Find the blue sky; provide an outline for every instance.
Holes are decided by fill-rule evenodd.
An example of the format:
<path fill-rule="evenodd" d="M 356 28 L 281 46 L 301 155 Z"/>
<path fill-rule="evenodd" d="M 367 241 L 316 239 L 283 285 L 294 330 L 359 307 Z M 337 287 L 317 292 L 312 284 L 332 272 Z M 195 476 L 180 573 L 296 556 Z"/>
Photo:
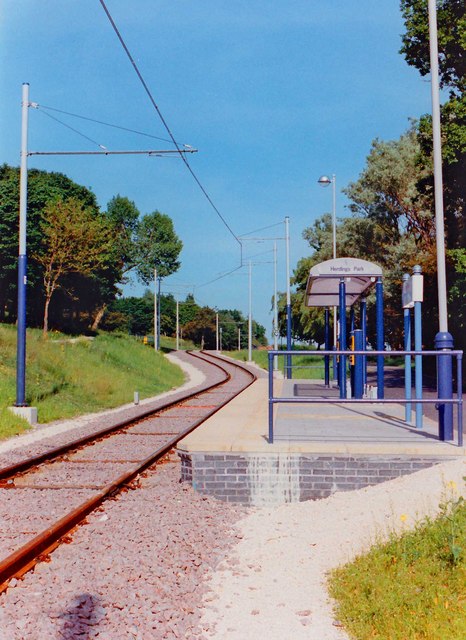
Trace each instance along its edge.
<path fill-rule="evenodd" d="M 320 175 L 336 173 L 338 217 L 348 215 L 344 196 L 338 191 L 360 175 L 373 138 L 395 139 L 408 128 L 409 119 L 430 111 L 430 86 L 399 54 L 403 29 L 398 0 L 286 0 L 169 0 L 105 0 L 108 7 L 177 141 L 195 146 L 200 152 L 188 157 L 191 166 L 236 235 L 275 224 L 279 225 L 255 235 L 284 237 L 283 217 L 290 216 L 292 266 L 309 251 L 301 236 L 303 229 L 331 208 L 331 191 L 316 184 Z M 168 137 L 121 47 L 98 0 L 3 0 L 0 12 L 1 162 L 19 165 L 21 83 L 30 82 L 30 101 L 159 136 Z M 184 245 L 181 270 L 163 283 L 163 289 L 183 298 L 191 290 L 201 304 L 248 311 L 248 269 L 242 269 L 209 285 L 203 284 L 240 265 L 239 245 L 216 215 L 179 158 L 116 157 L 66 157 L 30 158 L 29 167 L 62 172 L 94 191 L 102 209 L 117 192 L 134 200 L 142 214 L 157 209 L 171 216 Z M 270 299 L 273 293 L 272 241 L 244 244 L 244 259 L 260 253 L 253 260 L 253 316 L 271 331 Z M 45 116 L 43 111 L 30 109 L 29 150 L 94 150 L 96 146 Z M 49 112 L 109 149 L 172 148 L 172 145 Z M 283 240 L 278 241 L 279 289 L 285 290 L 285 254 Z M 135 282 L 124 293 L 140 295 L 145 289 Z"/>

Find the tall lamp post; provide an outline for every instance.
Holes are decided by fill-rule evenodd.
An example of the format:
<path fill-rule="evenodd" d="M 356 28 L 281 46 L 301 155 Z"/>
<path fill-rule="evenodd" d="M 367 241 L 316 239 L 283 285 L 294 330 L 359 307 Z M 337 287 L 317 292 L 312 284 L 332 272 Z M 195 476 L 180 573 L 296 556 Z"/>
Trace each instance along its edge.
<path fill-rule="evenodd" d="M 430 51 L 431 81 L 433 143 L 434 177 L 434 189 L 436 240 L 438 295 L 439 331 L 435 337 L 435 349 L 447 351 L 453 349 L 453 337 L 448 331 L 447 296 L 445 250 L 443 191 L 440 115 L 439 78 L 437 23 L 437 13 L 435 0 L 428 0 Z M 453 397 L 452 388 L 452 356 L 438 356 L 438 398 L 450 399 Z M 443 440 L 453 440 L 453 414 L 452 405 L 439 403 L 439 437 Z"/>
<path fill-rule="evenodd" d="M 333 259 L 336 259 L 337 254 L 336 247 L 336 177 L 334 173 L 331 178 L 323 174 L 318 180 L 319 185 L 326 187 L 332 184 L 332 249 Z M 336 307 L 333 307 L 333 341 L 334 349 L 336 349 L 337 343 L 337 311 Z M 336 357 L 334 357 L 334 380 L 336 377 Z"/>

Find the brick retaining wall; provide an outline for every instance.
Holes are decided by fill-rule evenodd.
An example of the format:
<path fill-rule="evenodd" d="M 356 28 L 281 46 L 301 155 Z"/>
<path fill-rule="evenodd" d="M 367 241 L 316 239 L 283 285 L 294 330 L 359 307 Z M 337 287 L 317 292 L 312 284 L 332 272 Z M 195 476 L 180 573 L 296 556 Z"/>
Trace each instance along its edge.
<path fill-rule="evenodd" d="M 452 458 L 422 456 L 352 455 L 344 455 L 292 453 L 271 454 L 189 453 L 178 451 L 181 461 L 181 479 L 191 483 L 194 489 L 200 493 L 211 495 L 221 500 L 249 505 L 269 505 L 313 499 L 324 498 L 337 491 L 349 491 L 376 484 L 429 467 Z"/>

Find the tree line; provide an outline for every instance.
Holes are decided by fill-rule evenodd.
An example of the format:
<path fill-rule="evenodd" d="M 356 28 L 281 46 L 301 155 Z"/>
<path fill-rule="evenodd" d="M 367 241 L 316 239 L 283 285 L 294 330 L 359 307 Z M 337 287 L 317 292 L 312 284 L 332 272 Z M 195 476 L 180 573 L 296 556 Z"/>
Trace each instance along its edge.
<path fill-rule="evenodd" d="M 121 298 L 121 286 L 128 282 L 130 275 L 146 286 L 153 283 L 156 268 L 158 277 L 162 279 L 179 270 L 182 242 L 176 234 L 171 217 L 157 210 L 142 216 L 134 202 L 118 194 L 110 200 L 103 211 L 99 208 L 95 195 L 91 190 L 74 182 L 64 174 L 31 169 L 28 173 L 27 223 L 28 251 L 27 326 L 42 326 L 45 335 L 51 329 L 75 333 L 94 332 L 99 329 L 118 330 L 138 335 L 153 334 L 153 295 L 148 291 L 141 297 Z M 19 187 L 19 169 L 5 164 L 0 167 L 0 322 L 16 323 Z M 179 322 L 185 337 L 209 348 L 215 348 L 216 312 L 211 308 L 198 305 L 191 294 L 180 304 Z M 219 313 L 224 349 L 236 348 L 238 329 L 243 329 L 243 342 L 246 331 L 246 320 L 238 310 L 224 310 Z M 162 295 L 160 299 L 161 332 L 172 337 L 176 329 L 176 301 L 172 295 Z M 254 344 L 266 344 L 264 327 L 253 322 Z"/>
<path fill-rule="evenodd" d="M 192 340 L 196 344 L 207 349 L 215 349 L 217 337 L 217 316 L 221 343 L 221 348 L 225 350 L 247 349 L 248 339 L 248 322 L 241 311 L 224 309 L 218 311 L 208 306 L 201 306 L 195 300 L 193 294 L 188 294 L 185 299 L 178 302 L 180 338 Z M 149 335 L 153 333 L 154 317 L 154 297 L 152 292 L 147 290 L 142 297 L 128 297 L 115 300 L 109 308 L 104 318 L 102 328 L 109 330 L 122 330 L 134 335 Z M 161 334 L 167 336 L 174 336 L 176 332 L 176 313 L 177 303 L 173 294 L 162 294 L 159 299 L 160 307 L 159 321 Z M 252 338 L 254 348 L 267 345 L 266 329 L 260 324 L 252 320 Z"/>
<path fill-rule="evenodd" d="M 350 216 L 337 219 L 337 256 L 362 258 L 379 264 L 384 269 L 386 341 L 394 348 L 402 348 L 403 316 L 401 305 L 402 275 L 411 272 L 414 265 L 420 265 L 424 274 L 423 341 L 427 348 L 433 348 L 435 334 L 438 330 L 436 252 L 433 179 L 432 142 L 432 121 L 430 115 L 421 115 L 399 139 L 390 141 L 374 139 L 364 168 L 356 181 L 348 185 L 344 191 L 350 202 Z M 453 336 L 456 348 L 464 349 L 466 345 L 466 245 L 465 216 L 466 194 L 465 180 L 466 172 L 466 5 L 463 0 L 438 0 L 439 59 L 441 87 L 449 92 L 441 110 L 445 224 L 449 313 L 449 329 Z M 324 214 L 302 233 L 313 252 L 300 260 L 294 273 L 295 292 L 292 297 L 294 337 L 300 340 L 313 340 L 320 344 L 324 341 L 323 310 L 305 308 L 304 295 L 309 269 L 315 264 L 332 258 L 332 220 L 330 214 Z M 430 73 L 427 0 L 402 0 L 401 8 L 405 26 L 400 54 L 424 76 Z M 284 335 L 285 315 L 285 299 L 280 297 L 280 330 Z M 373 317 L 369 321 L 371 340 L 375 329 L 375 321 Z M 373 316 L 376 311 L 373 304 L 368 313 Z"/>

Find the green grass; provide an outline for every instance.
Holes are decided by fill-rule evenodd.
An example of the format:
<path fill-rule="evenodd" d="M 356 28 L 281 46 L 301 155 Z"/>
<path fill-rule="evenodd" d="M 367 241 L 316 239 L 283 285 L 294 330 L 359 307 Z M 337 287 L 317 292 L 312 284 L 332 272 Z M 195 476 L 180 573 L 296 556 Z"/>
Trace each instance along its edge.
<path fill-rule="evenodd" d="M 124 335 L 102 334 L 91 340 L 83 338 L 73 342 L 66 336 L 54 333 L 44 340 L 40 330 L 27 330 L 26 396 L 27 404 L 38 407 L 38 416 L 41 423 L 63 418 L 68 418 L 121 405 L 133 401 L 134 391 L 138 391 L 141 399 L 148 397 L 178 386 L 183 383 L 184 376 L 180 369 L 167 361 L 161 353 L 156 353 L 136 339 Z M 7 408 L 15 402 L 16 350 L 16 328 L 9 325 L 0 325 L 0 438 L 6 438 L 30 427 L 27 423 L 10 412 Z"/>
<path fill-rule="evenodd" d="M 160 346 L 161 350 L 166 352 L 176 350 L 176 338 L 167 336 L 160 336 Z M 179 350 L 194 350 L 198 349 L 191 340 L 181 339 L 179 341 Z"/>
<path fill-rule="evenodd" d="M 435 520 L 425 519 L 413 530 L 398 536 L 393 535 L 387 544 L 378 544 L 368 554 L 333 572 L 330 578 L 330 592 L 337 602 L 336 615 L 352 638 L 359 640 L 377 639 L 382 640 L 458 640 L 466 637 L 466 503 L 461 499 L 442 506 L 441 516 Z"/>
<path fill-rule="evenodd" d="M 292 377 L 295 379 L 324 379 L 324 361 L 323 356 L 317 357 L 295 356 L 292 359 Z M 252 358 L 255 363 L 263 369 L 268 370 L 268 352 L 264 350 L 252 350 Z M 248 361 L 248 350 L 237 351 L 225 352 L 225 354 L 241 361 Z M 284 371 L 285 361 L 285 356 L 278 356 L 278 367 L 280 371 Z"/>

